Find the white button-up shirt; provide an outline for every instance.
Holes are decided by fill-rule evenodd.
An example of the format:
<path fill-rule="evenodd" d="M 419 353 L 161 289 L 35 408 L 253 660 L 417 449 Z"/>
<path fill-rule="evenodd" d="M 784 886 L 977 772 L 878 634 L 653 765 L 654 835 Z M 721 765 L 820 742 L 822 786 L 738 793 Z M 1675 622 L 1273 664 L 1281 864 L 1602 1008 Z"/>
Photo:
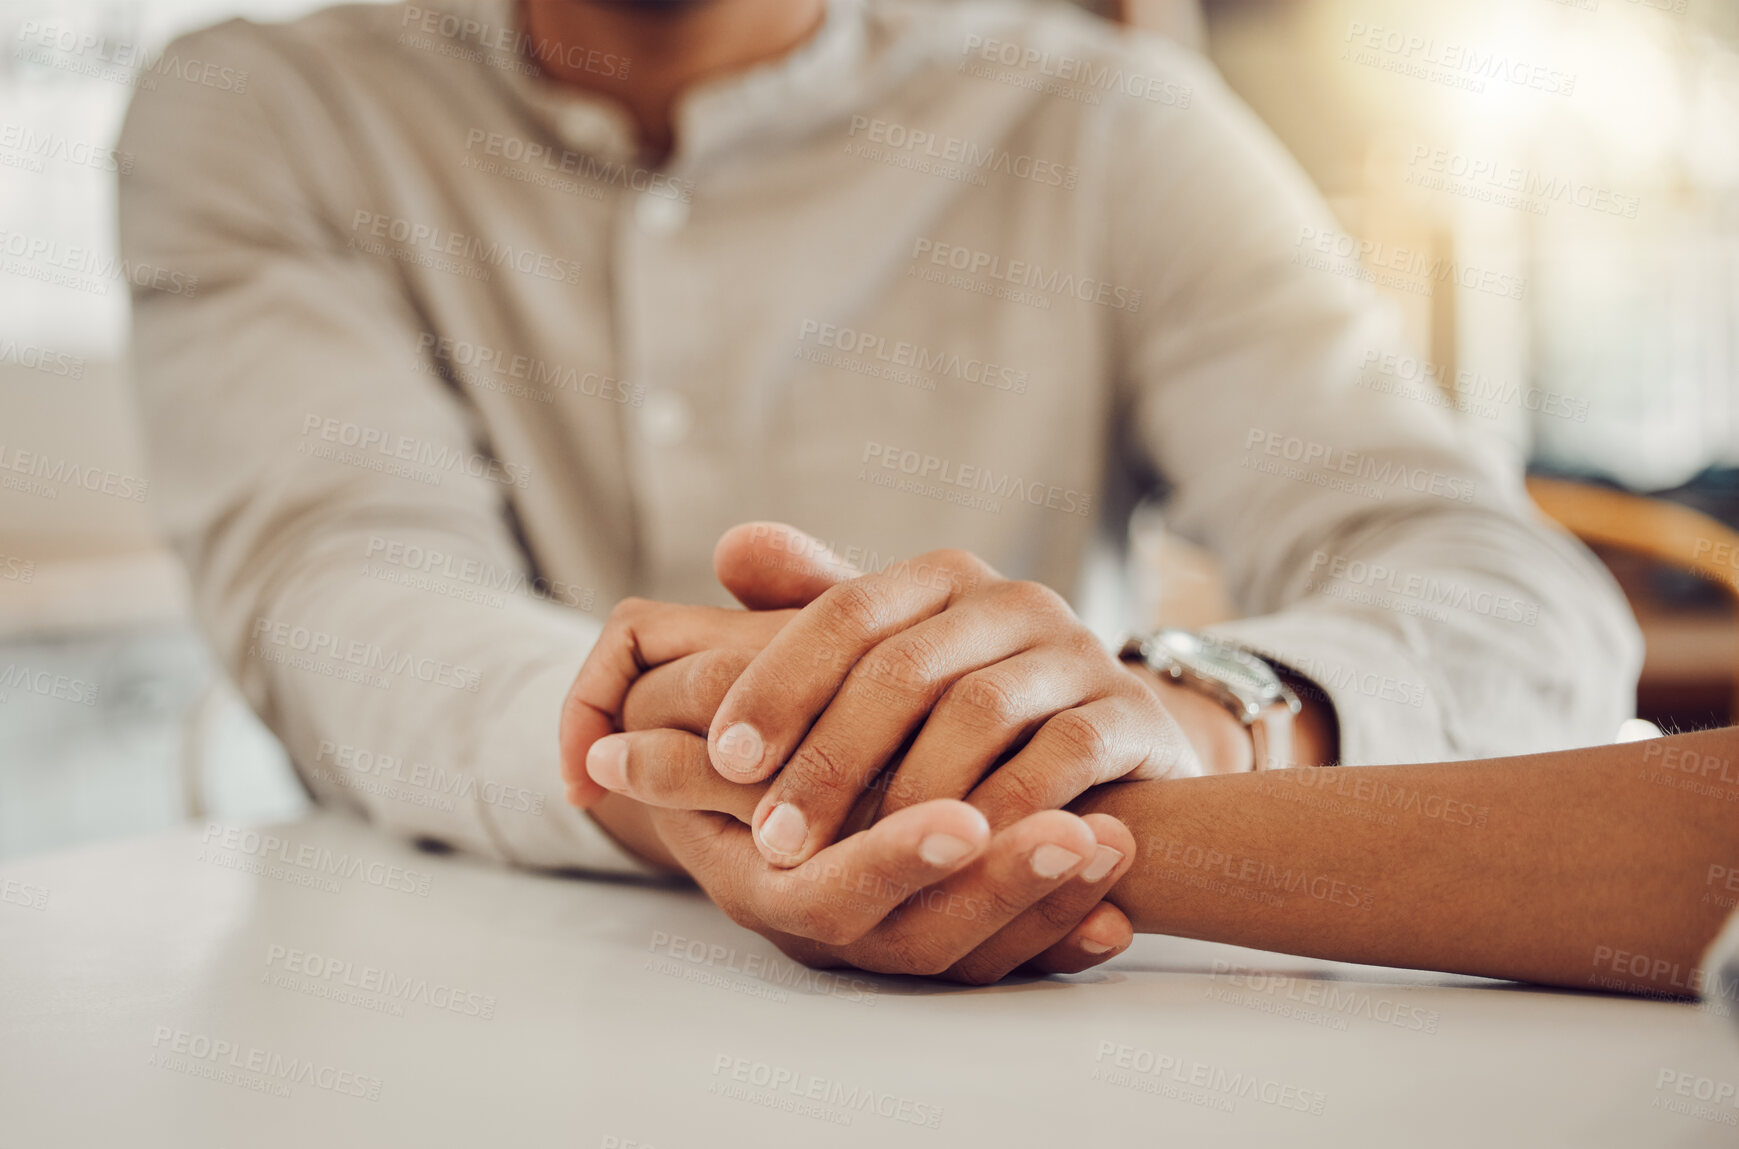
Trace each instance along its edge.
<path fill-rule="evenodd" d="M 1168 523 L 1217 552 L 1243 617 L 1222 631 L 1315 679 L 1336 706 L 1346 762 L 1429 760 L 1605 741 L 1628 712 L 1640 645 L 1620 597 L 1588 555 L 1533 514 L 1514 462 L 1422 395 L 1392 385 L 1407 352 L 1301 173 L 1201 60 L 1065 10 L 840 0 L 812 40 L 781 61 L 699 86 L 677 106 L 675 153 L 656 171 L 643 166 L 620 108 L 541 77 L 506 0 L 337 9 L 279 26 L 225 23 L 170 48 L 201 67 L 167 69 L 135 99 L 120 147 L 137 158 L 122 182 L 121 235 L 136 287 L 134 357 L 160 496 L 215 648 L 319 797 L 362 806 L 387 827 L 534 865 L 629 866 L 586 818 L 562 805 L 555 732 L 560 701 L 610 605 L 625 595 L 720 603 L 709 554 L 723 529 L 750 518 L 794 522 L 867 569 L 947 545 L 1075 595 L 1094 538 L 1120 541 L 1134 499 L 1169 491 Z M 583 45 L 559 48 L 606 78 L 637 65 Z"/>

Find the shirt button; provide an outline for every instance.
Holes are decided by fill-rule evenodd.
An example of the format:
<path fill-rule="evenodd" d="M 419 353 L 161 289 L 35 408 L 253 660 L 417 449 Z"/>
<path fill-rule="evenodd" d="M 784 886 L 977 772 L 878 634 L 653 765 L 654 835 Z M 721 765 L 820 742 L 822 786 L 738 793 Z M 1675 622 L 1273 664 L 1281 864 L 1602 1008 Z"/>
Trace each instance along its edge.
<path fill-rule="evenodd" d="M 647 394 L 642 411 L 642 426 L 647 440 L 657 446 L 672 446 L 681 442 L 687 435 L 692 422 L 690 406 L 679 394 L 660 390 Z"/>
<path fill-rule="evenodd" d="M 655 194 L 648 192 L 640 195 L 636 205 L 636 219 L 642 230 L 654 236 L 666 236 L 675 233 L 686 224 L 689 214 L 689 206 L 685 201 L 675 196 Z"/>

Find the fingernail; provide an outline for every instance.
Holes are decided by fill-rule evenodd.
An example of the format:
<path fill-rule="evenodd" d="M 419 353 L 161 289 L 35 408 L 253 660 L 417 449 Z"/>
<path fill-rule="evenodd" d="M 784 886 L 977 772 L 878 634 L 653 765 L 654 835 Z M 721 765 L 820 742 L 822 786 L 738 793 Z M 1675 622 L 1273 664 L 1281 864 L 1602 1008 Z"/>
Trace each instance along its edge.
<path fill-rule="evenodd" d="M 801 850 L 807 838 L 806 822 L 800 810 L 788 803 L 782 803 L 775 806 L 762 825 L 760 833 L 761 844 L 775 853 L 785 855 L 795 854 Z"/>
<path fill-rule="evenodd" d="M 1080 880 L 1089 883 L 1097 882 L 1106 876 L 1124 857 L 1122 852 L 1105 845 L 1098 845 L 1092 859 L 1079 876 Z"/>
<path fill-rule="evenodd" d="M 1047 880 L 1056 878 L 1082 861 L 1081 856 L 1059 846 L 1047 843 L 1041 845 L 1034 850 L 1030 858 L 1030 863 L 1035 874 L 1039 877 Z"/>
<path fill-rule="evenodd" d="M 607 736 L 594 742 L 587 753 L 586 768 L 591 778 L 606 789 L 614 791 L 626 790 L 626 762 L 628 746 L 625 739 L 615 736 Z"/>
<path fill-rule="evenodd" d="M 926 864 L 936 867 L 944 867 L 953 865 L 973 850 L 973 845 L 969 841 L 950 834 L 937 832 L 931 834 L 921 841 L 918 853 L 920 857 Z"/>
<path fill-rule="evenodd" d="M 1079 944 L 1081 949 L 1090 954 L 1097 955 L 1103 954 L 1108 952 L 1114 947 L 1099 942 L 1087 939 L 1082 939 Z"/>
<path fill-rule="evenodd" d="M 717 749 L 724 760 L 722 764 L 738 773 L 749 773 L 759 766 L 764 755 L 764 743 L 759 733 L 752 725 L 739 722 L 728 726 L 720 735 Z"/>

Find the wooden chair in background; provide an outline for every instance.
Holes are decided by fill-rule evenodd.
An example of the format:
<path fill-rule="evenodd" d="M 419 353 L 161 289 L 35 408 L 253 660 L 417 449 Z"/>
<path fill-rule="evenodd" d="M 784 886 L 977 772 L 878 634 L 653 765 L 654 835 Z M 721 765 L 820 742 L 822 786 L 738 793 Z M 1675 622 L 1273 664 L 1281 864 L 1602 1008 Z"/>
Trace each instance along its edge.
<path fill-rule="evenodd" d="M 1528 479 L 1528 491 L 1542 511 L 1592 547 L 1613 549 L 1694 574 L 1721 588 L 1735 612 L 1739 612 L 1739 533 L 1713 517 L 1678 503 L 1633 494 L 1588 483 L 1536 476 Z M 1730 720 L 1739 721 L 1739 647 L 1731 633 L 1708 634 L 1705 626 L 1703 638 L 1712 638 L 1727 648 L 1724 669 L 1718 656 L 1713 669 L 1724 670 L 1723 677 L 1730 682 Z M 1649 646 L 1649 659 L 1656 675 L 1673 673 L 1663 627 L 1653 627 L 1647 610 L 1638 611 Z M 1645 683 L 1651 668 L 1645 668 Z"/>

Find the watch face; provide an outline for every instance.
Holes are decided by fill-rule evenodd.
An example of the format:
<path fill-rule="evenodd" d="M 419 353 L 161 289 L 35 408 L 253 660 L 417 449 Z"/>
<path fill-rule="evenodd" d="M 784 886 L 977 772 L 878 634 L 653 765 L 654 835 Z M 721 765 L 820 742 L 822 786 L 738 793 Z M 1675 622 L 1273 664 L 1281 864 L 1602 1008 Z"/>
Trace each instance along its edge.
<path fill-rule="evenodd" d="M 1260 703 L 1276 696 L 1282 687 L 1278 677 L 1266 663 L 1237 648 L 1188 631 L 1166 628 L 1154 635 L 1154 642 L 1187 671 L 1223 684 L 1243 701 Z"/>

